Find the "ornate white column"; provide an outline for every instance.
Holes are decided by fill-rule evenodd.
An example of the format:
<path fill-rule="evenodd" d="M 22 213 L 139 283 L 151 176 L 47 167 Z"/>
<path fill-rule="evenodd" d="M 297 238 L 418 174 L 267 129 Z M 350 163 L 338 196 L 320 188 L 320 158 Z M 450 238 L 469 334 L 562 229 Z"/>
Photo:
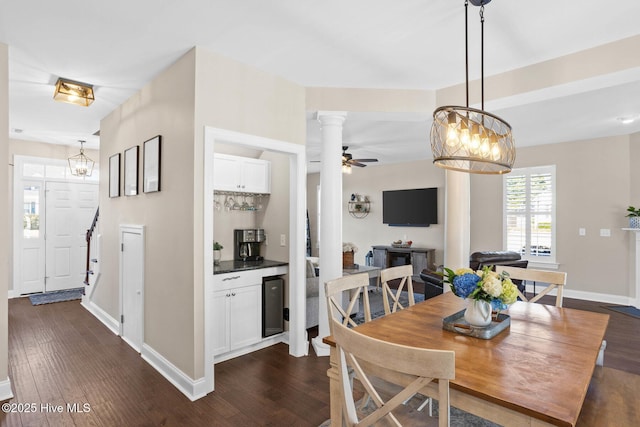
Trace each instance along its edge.
<path fill-rule="evenodd" d="M 322 145 L 320 181 L 320 242 L 319 259 L 320 264 L 319 287 L 319 332 L 317 337 L 311 341 L 317 356 L 329 356 L 329 347 L 321 341 L 330 334 L 329 330 L 328 315 L 324 285 L 325 282 L 342 276 L 342 166 L 341 160 L 342 148 L 342 126 L 347 113 L 340 111 L 321 111 L 317 113 L 317 118 L 321 125 Z"/>
<path fill-rule="evenodd" d="M 635 302 L 633 306 L 640 309 L 640 229 L 629 228 L 622 229 L 633 232 L 630 241 L 630 288 L 635 290 L 635 294 L 634 296 Z"/>
<path fill-rule="evenodd" d="M 446 170 L 445 201 L 445 230 L 444 265 L 453 269 L 464 267 L 468 267 L 469 263 L 470 247 L 470 176 L 468 173 Z M 444 291 L 448 291 L 447 286 Z"/>

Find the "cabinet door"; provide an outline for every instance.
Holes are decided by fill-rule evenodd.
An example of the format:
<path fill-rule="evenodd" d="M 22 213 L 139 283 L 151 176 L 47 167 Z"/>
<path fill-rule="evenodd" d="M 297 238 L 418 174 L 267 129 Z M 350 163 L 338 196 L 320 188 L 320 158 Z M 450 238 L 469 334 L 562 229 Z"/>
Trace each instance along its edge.
<path fill-rule="evenodd" d="M 411 252 L 412 257 L 413 273 L 415 275 L 419 275 L 422 270 L 428 268 L 427 256 L 427 252 Z"/>
<path fill-rule="evenodd" d="M 229 336 L 229 301 L 231 297 L 231 291 L 216 291 L 213 295 L 213 301 L 211 305 L 213 312 L 213 356 L 218 355 L 230 351 Z"/>
<path fill-rule="evenodd" d="M 253 344 L 261 340 L 261 284 L 254 285 L 235 289 L 231 291 L 231 296 L 229 299 L 229 336 L 231 350 Z"/>
<path fill-rule="evenodd" d="M 243 163 L 242 182 L 242 191 L 253 193 L 270 193 L 270 162 L 258 159 L 245 159 Z"/>
<path fill-rule="evenodd" d="M 239 162 L 234 158 L 230 156 L 220 155 L 214 155 L 213 180 L 214 190 L 229 191 L 240 191 L 241 171 L 241 162 Z"/>
<path fill-rule="evenodd" d="M 374 247 L 373 252 L 373 265 L 377 267 L 384 268 L 382 269 L 387 268 L 387 251 L 384 249 L 375 249 Z"/>

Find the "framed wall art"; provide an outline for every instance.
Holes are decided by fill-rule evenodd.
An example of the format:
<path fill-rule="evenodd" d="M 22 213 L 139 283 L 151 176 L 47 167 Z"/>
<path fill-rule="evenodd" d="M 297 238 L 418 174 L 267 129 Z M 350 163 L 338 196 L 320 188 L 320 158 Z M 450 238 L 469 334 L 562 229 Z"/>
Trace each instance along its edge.
<path fill-rule="evenodd" d="M 109 159 L 109 198 L 120 197 L 120 153 L 112 155 Z"/>
<path fill-rule="evenodd" d="M 133 196 L 138 194 L 138 160 L 139 146 L 137 145 L 124 151 L 124 196 Z"/>
<path fill-rule="evenodd" d="M 143 176 L 143 191 L 146 193 L 161 191 L 161 136 L 159 135 L 144 142 L 144 153 Z"/>

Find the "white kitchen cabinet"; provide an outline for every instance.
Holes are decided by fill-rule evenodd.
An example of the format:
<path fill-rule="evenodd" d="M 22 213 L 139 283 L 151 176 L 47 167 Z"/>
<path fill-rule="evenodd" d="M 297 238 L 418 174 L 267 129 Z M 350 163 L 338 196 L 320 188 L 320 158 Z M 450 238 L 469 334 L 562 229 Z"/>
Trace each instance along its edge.
<path fill-rule="evenodd" d="M 213 180 L 214 190 L 237 192 L 269 194 L 270 190 L 271 175 L 270 162 L 265 160 L 235 156 L 223 154 L 214 154 L 214 163 Z"/>
<path fill-rule="evenodd" d="M 213 298 L 214 320 L 214 335 L 213 352 L 214 356 L 253 344 L 261 340 L 261 284 L 233 288 L 214 292 Z"/>

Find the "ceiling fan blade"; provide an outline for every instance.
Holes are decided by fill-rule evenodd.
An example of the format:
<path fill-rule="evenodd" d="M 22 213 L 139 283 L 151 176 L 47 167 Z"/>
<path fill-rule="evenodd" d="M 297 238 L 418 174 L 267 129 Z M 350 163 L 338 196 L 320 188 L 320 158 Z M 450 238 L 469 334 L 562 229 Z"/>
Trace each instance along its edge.
<path fill-rule="evenodd" d="M 351 160 L 347 162 L 350 165 L 359 167 L 363 167 L 368 166 L 364 164 L 354 160 Z"/>
<path fill-rule="evenodd" d="M 379 160 L 377 159 L 352 159 L 352 161 L 361 162 L 376 162 Z"/>

